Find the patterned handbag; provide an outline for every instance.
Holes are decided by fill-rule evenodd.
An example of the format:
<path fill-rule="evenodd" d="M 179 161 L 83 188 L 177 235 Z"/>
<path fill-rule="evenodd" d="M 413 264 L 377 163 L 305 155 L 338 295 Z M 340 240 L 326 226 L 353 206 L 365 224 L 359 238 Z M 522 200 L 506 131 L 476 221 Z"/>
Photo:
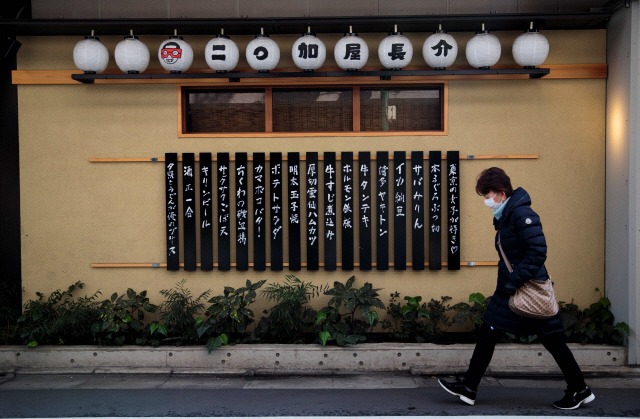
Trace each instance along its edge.
<path fill-rule="evenodd" d="M 527 281 L 520 287 L 516 289 L 516 293 L 509 298 L 509 308 L 516 314 L 526 317 L 538 319 L 549 319 L 555 317 L 559 310 L 559 306 L 553 288 L 553 284 L 549 275 L 548 280 L 536 280 L 532 279 Z M 499 231 L 498 236 L 498 245 L 503 259 L 510 273 L 513 272 L 512 266 L 508 260 L 502 248 Z"/>

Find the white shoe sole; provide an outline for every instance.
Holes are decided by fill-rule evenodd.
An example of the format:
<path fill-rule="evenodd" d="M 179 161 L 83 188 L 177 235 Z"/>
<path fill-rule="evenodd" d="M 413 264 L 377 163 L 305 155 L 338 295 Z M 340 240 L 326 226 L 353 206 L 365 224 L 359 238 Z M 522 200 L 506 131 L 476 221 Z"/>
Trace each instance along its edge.
<path fill-rule="evenodd" d="M 592 392 L 592 394 L 583 400 L 579 402 L 576 406 L 572 407 L 564 408 L 553 405 L 555 407 L 562 410 L 573 410 L 579 408 L 582 403 L 586 404 L 592 402 L 594 399 L 595 401 L 595 396 Z"/>
<path fill-rule="evenodd" d="M 469 399 L 469 398 L 457 393 L 455 393 L 446 388 L 440 381 L 439 379 L 438 382 L 443 389 L 449 393 L 455 396 L 457 396 L 464 402 L 470 405 L 474 405 L 475 404 L 475 400 Z"/>

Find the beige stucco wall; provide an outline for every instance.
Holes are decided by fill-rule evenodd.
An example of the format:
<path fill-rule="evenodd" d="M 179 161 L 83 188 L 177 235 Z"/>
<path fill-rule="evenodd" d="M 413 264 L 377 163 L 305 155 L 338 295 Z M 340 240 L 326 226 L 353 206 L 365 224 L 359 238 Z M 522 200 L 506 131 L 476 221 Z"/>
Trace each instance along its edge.
<path fill-rule="evenodd" d="M 164 269 L 91 269 L 90 263 L 165 262 L 164 190 L 163 163 L 89 163 L 90 157 L 162 157 L 165 152 L 245 152 L 329 151 L 460 150 L 461 154 L 540 154 L 538 160 L 482 160 L 461 162 L 462 261 L 497 261 L 491 212 L 474 192 L 475 178 L 482 169 L 495 165 L 506 169 L 515 187 L 522 186 L 532 195 L 533 209 L 540 214 L 550 251 L 547 266 L 553 277 L 559 299 L 585 306 L 598 298 L 593 288 L 604 286 L 604 224 L 605 80 L 486 80 L 449 82 L 449 136 L 270 138 L 177 138 L 177 98 L 175 85 L 105 85 L 19 86 L 23 300 L 33 298 L 36 291 L 49 292 L 81 280 L 88 295 L 99 289 L 105 296 L 131 288 L 148 291 L 152 300 L 160 302 L 159 292 L 185 277 L 194 293 L 210 288 L 218 295 L 226 285 L 241 286 L 246 279 L 280 281 L 287 272 L 242 272 L 169 272 Z M 382 289 L 383 301 L 395 290 L 404 295 L 421 295 L 426 299 L 448 295 L 456 302 L 466 301 L 471 292 L 493 293 L 497 267 L 464 267 L 459 271 L 412 271 L 296 272 L 300 278 L 320 285 L 344 280 L 355 273 L 357 286 L 367 281 Z M 552 49 L 546 64 L 605 63 L 605 30 L 547 32 Z M 55 37 L 19 39 L 23 44 L 18 56 L 19 69 L 73 69 L 72 50 L 77 38 Z M 197 53 L 193 68 L 207 68 L 201 54 L 208 37 L 187 37 Z M 499 33 L 503 46 L 502 64 L 513 64 L 510 47 L 517 33 Z M 419 48 L 428 34 L 409 34 L 416 52 L 412 65 L 424 65 Z M 141 37 L 152 49 L 151 68 L 159 68 L 154 50 L 163 38 Z M 471 34 L 455 34 L 461 50 L 456 64 L 465 64 L 464 45 Z M 297 36 L 272 36 L 288 52 Z M 362 34 L 372 49 L 385 34 Z M 321 36 L 330 51 L 341 34 Z M 102 38 L 111 53 L 120 37 Z M 289 53 L 283 52 L 280 67 L 293 67 Z M 252 38 L 234 37 L 241 49 Z M 260 298 L 255 311 L 259 315 L 266 306 Z M 325 66 L 336 65 L 330 53 Z M 374 52 L 369 64 L 380 65 Z M 320 309 L 325 300 L 321 298 L 313 304 Z M 116 68 L 112 54 L 109 68 Z M 247 67 L 243 57 L 239 67 Z"/>

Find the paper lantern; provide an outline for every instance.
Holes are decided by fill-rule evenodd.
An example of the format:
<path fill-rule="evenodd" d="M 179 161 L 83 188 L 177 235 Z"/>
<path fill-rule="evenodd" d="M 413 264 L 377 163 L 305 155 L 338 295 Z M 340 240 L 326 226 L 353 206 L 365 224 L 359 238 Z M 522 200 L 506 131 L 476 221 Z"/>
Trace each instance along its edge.
<path fill-rule="evenodd" d="M 108 64 L 109 58 L 109 54 L 107 48 L 100 42 L 98 37 L 93 36 L 93 30 L 91 36 L 86 36 L 84 40 L 78 42 L 75 46 L 73 52 L 73 57 L 76 67 L 81 70 L 86 74 L 92 74 L 99 73 L 105 70 Z"/>
<path fill-rule="evenodd" d="M 161 43 L 158 52 L 158 56 L 161 66 L 172 73 L 180 73 L 188 70 L 193 62 L 193 52 L 192 47 L 179 36 L 175 35 Z"/>
<path fill-rule="evenodd" d="M 549 52 L 549 43 L 546 37 L 539 33 L 538 29 L 533 29 L 533 22 L 532 22 L 529 29 L 515 39 L 512 48 L 513 57 L 518 64 L 526 68 L 531 68 L 543 64 L 547 57 Z"/>
<path fill-rule="evenodd" d="M 334 49 L 334 57 L 338 66 L 344 70 L 353 71 L 357 71 L 365 65 L 369 56 L 369 51 L 367 43 L 362 38 L 358 37 L 357 33 L 353 33 L 350 26 L 350 32 L 343 35 L 345 36 L 337 42 Z"/>
<path fill-rule="evenodd" d="M 471 66 L 481 69 L 488 69 L 497 63 L 501 54 L 501 46 L 498 38 L 487 30 L 484 29 L 484 23 L 482 31 L 477 31 L 475 36 L 466 44 L 466 58 Z"/>
<path fill-rule="evenodd" d="M 457 56 L 458 48 L 456 41 L 453 37 L 440 28 L 425 40 L 422 50 L 423 56 L 425 61 L 429 66 L 438 70 L 443 70 L 453 64 Z"/>
<path fill-rule="evenodd" d="M 411 43 L 408 38 L 404 37 L 401 32 L 390 32 L 388 36 L 381 41 L 378 50 L 379 59 L 383 66 L 389 69 L 395 70 L 399 70 L 409 64 L 412 58 L 413 52 L 413 48 Z"/>
<path fill-rule="evenodd" d="M 115 58 L 117 66 L 124 72 L 132 74 L 136 74 L 145 71 L 148 66 L 150 58 L 150 54 L 147 46 L 131 34 L 131 35 L 125 37 L 124 40 L 118 43 L 115 50 Z"/>
<path fill-rule="evenodd" d="M 239 58 L 239 50 L 235 42 L 222 32 L 208 42 L 205 48 L 205 59 L 208 66 L 217 72 L 228 72 L 233 70 L 237 65 Z"/>
<path fill-rule="evenodd" d="M 267 34 L 261 33 L 247 45 L 246 52 L 246 57 L 250 67 L 261 72 L 267 72 L 275 68 L 279 62 L 280 54 L 279 48 L 276 42 L 269 38 Z"/>
<path fill-rule="evenodd" d="M 326 47 L 324 43 L 312 33 L 310 31 L 303 34 L 301 38 L 297 39 L 292 48 L 292 55 L 295 65 L 305 71 L 314 71 L 322 66 L 326 58 Z"/>

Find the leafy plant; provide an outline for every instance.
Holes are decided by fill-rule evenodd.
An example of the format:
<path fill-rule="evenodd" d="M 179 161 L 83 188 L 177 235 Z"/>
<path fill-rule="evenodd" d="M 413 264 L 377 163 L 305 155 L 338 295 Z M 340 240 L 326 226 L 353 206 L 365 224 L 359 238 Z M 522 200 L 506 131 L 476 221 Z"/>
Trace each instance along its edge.
<path fill-rule="evenodd" d="M 590 307 L 582 311 L 572 301 L 571 303 L 559 302 L 560 306 L 560 312 L 566 335 L 569 341 L 575 341 L 584 344 L 588 342 L 601 343 L 611 343 L 622 344 L 625 336 L 629 336 L 629 328 L 627 324 L 623 322 L 619 322 L 614 325 L 614 318 L 613 314 L 610 310 L 611 304 L 609 299 L 605 297 L 600 293 L 600 297 L 599 301 L 590 305 Z M 595 288 L 595 292 L 600 292 L 599 288 Z"/>
<path fill-rule="evenodd" d="M 17 335 L 18 329 L 17 321 L 21 314 L 19 305 L 14 302 L 21 300 L 20 289 L 18 285 L 2 281 L 0 284 L 0 341 L 4 341 L 5 346 L 12 343 Z"/>
<path fill-rule="evenodd" d="M 320 295 L 321 291 L 326 291 L 327 287 L 320 287 L 313 285 L 309 282 L 304 282 L 292 275 L 286 275 L 284 283 L 273 283 L 261 291 L 261 295 L 265 297 L 268 302 L 273 302 L 277 304 L 270 309 L 263 312 L 269 316 L 261 318 L 259 325 L 261 332 L 279 343 L 298 343 L 303 341 L 303 332 L 313 329 L 316 312 L 309 304 L 310 299 Z"/>
<path fill-rule="evenodd" d="M 185 287 L 186 279 L 176 283 L 175 288 L 161 290 L 160 293 L 166 300 L 160 305 L 159 310 L 163 324 L 153 325 L 149 328 L 152 336 L 156 331 L 167 336 L 172 336 L 172 339 L 176 341 L 176 346 L 189 342 L 196 343 L 199 339 L 196 324 L 199 326 L 202 321 L 202 317 L 197 321 L 195 316 L 205 311 L 205 303 L 211 293 L 210 289 L 203 292 L 197 297 L 193 297 L 190 290 Z"/>
<path fill-rule="evenodd" d="M 366 340 L 367 329 L 372 330 L 379 322 L 378 313 L 372 308 L 385 309 L 385 306 L 379 298 L 378 289 L 373 289 L 371 283 L 366 283 L 360 288 L 352 288 L 356 276 L 351 276 L 344 285 L 336 280 L 333 288 L 326 290 L 323 294 L 332 296 L 327 306 L 317 313 L 314 331 L 323 345 L 330 341 L 335 340 L 338 345 L 355 344 Z M 340 309 L 343 305 L 347 313 L 341 314 Z M 363 319 L 356 319 L 356 313 L 360 313 Z"/>
<path fill-rule="evenodd" d="M 150 325 L 145 326 L 143 322 L 145 317 L 145 312 L 152 313 L 156 313 L 158 307 L 150 303 L 147 297 L 147 291 L 143 291 L 138 294 L 132 289 L 128 288 L 126 293 L 120 296 L 116 293 L 112 294 L 110 299 L 102 301 L 99 307 L 99 321 L 93 324 L 91 331 L 97 343 L 109 345 L 113 344 L 122 346 L 127 340 L 132 344 L 144 345 L 147 341 L 150 334 Z"/>
<path fill-rule="evenodd" d="M 457 303 L 452 307 L 456 312 L 454 319 L 456 325 L 460 326 L 466 323 L 469 318 L 474 325 L 476 333 L 482 324 L 482 317 L 488 306 L 491 297 L 486 297 L 481 293 L 472 293 L 469 297 L 469 303 L 473 303 L 473 305 L 463 302 Z"/>
<path fill-rule="evenodd" d="M 456 323 L 446 314 L 454 308 L 450 305 L 446 303 L 453 298 L 448 296 L 442 296 L 440 300 L 431 299 L 427 304 L 427 309 L 429 316 L 430 322 L 427 327 L 431 340 L 437 343 L 442 337 L 443 333 L 447 331 L 452 324 Z"/>
<path fill-rule="evenodd" d="M 412 297 L 408 296 L 404 296 L 405 306 L 397 301 L 401 295 L 397 292 L 391 294 L 389 305 L 387 307 L 387 313 L 393 321 L 393 323 L 386 319 L 382 323 L 383 330 L 391 330 L 390 334 L 395 338 L 405 341 L 417 342 L 421 343 L 426 341 L 427 337 L 427 321 L 429 318 L 429 313 L 426 307 L 426 303 L 419 304 L 422 300 L 421 296 Z"/>
<path fill-rule="evenodd" d="M 208 338 L 205 345 L 210 353 L 217 348 L 228 343 L 229 339 L 228 334 L 235 338 L 235 343 L 256 341 L 257 337 L 253 334 L 241 337 L 240 334 L 246 333 L 248 326 L 254 322 L 252 310 L 248 308 L 255 300 L 258 290 L 267 280 L 262 280 L 252 284 L 248 279 L 245 286 L 237 289 L 225 286 L 223 295 L 216 296 L 207 301 L 212 304 L 204 313 L 210 317 L 205 321 L 199 322 L 196 327 L 199 339 L 204 336 Z"/>
<path fill-rule="evenodd" d="M 57 290 L 51 293 L 46 299 L 43 293 L 37 291 L 38 300 L 29 300 L 24 306 L 24 312 L 17 320 L 19 330 L 18 334 L 21 341 L 29 346 L 33 347 L 43 344 L 83 343 L 88 339 L 90 327 L 98 316 L 96 300 L 99 292 L 89 297 L 83 297 L 73 300 L 73 292 L 78 289 L 82 289 L 84 284 L 78 281 L 65 291 Z"/>

